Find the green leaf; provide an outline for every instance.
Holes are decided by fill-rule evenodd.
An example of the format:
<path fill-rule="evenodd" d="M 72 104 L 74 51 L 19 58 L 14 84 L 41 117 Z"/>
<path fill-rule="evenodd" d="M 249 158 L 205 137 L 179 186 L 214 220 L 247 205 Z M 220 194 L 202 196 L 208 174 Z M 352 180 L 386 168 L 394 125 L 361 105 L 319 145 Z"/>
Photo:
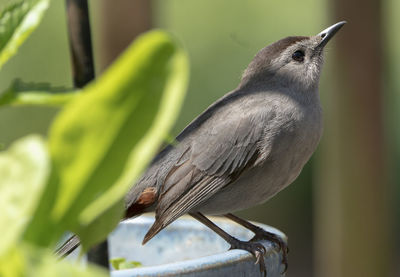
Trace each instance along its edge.
<path fill-rule="evenodd" d="M 113 268 L 117 270 L 133 268 L 140 267 L 143 265 L 140 262 L 136 261 L 126 261 L 126 259 L 124 258 L 114 258 L 110 260 L 111 265 L 112 263 Z"/>
<path fill-rule="evenodd" d="M 124 269 L 128 269 L 140 267 L 143 265 L 139 262 L 133 261 L 127 261 L 119 264 L 119 268 L 117 269 L 121 270 Z"/>
<path fill-rule="evenodd" d="M 72 99 L 79 96 L 79 90 L 68 89 L 61 87 L 53 87 L 48 84 L 44 83 L 26 83 L 21 81 L 17 79 L 13 83 L 7 90 L 0 93 L 0 107 L 4 105 L 15 106 L 37 105 L 44 106 L 59 106 L 63 105 L 67 103 Z"/>
<path fill-rule="evenodd" d="M 10 249 L 7 254 L 0 257 L 0 276 L 5 277 L 14 277 L 37 276 L 47 277 L 60 276 L 95 277 L 105 277 L 110 275 L 104 270 L 95 266 L 91 265 L 84 267 L 78 264 L 74 264 L 64 261 L 60 261 L 55 258 L 49 250 L 30 247 L 29 245 L 17 245 Z"/>
<path fill-rule="evenodd" d="M 38 25 L 42 18 L 44 13 L 47 9 L 49 4 L 49 0 L 25 0 L 9 5 L 0 12 L 0 69 L 7 60 L 15 54 L 18 48 Z"/>
<path fill-rule="evenodd" d="M 85 252 L 89 250 L 91 246 L 96 244 L 102 241 L 108 234 L 114 230 L 116 225 L 119 223 L 124 211 L 124 206 L 123 201 L 118 201 L 105 210 L 98 213 L 96 217 L 92 221 L 87 224 L 77 223 L 79 224 L 73 231 L 78 234 L 80 239 L 83 252 Z"/>
<path fill-rule="evenodd" d="M 187 56 L 168 34 L 159 31 L 154 31 L 138 40 L 136 47 L 131 49 L 133 54 L 134 48 L 138 56 L 149 54 L 149 62 L 135 65 L 142 70 L 137 70 L 136 80 L 127 74 L 124 78 L 131 78 L 131 85 L 141 97 L 134 111 L 132 111 L 119 136 L 115 151 L 111 150 L 109 158 L 116 162 L 118 153 L 124 153 L 122 146 L 125 145 L 132 150 L 118 166 L 112 165 L 119 173 L 113 186 L 105 193 L 96 198 L 80 215 L 79 219 L 81 224 L 85 225 L 90 223 L 100 214 L 117 201 L 123 202 L 123 198 L 158 150 L 176 119 L 187 88 L 189 70 Z M 100 166 L 96 172 L 105 172 Z"/>
<path fill-rule="evenodd" d="M 27 236 L 28 240 L 34 243 L 39 242 L 44 245 L 48 244 L 40 234 L 41 225 L 46 225 L 54 233 L 61 234 L 66 228 L 80 235 L 84 249 L 104 239 L 120 220 L 123 212 L 123 197 L 155 154 L 173 123 L 183 100 L 188 80 L 188 61 L 185 53 L 170 35 L 161 31 L 152 31 L 138 38 L 98 80 L 85 87 L 79 97 L 70 101 L 59 114 L 50 129 L 49 146 L 52 159 L 53 173 L 42 204 L 35 216 L 35 222 Z"/>
<path fill-rule="evenodd" d="M 117 257 L 117 258 L 110 259 L 110 262 L 114 269 L 118 270 L 119 269 L 119 265 L 124 262 L 126 261 L 126 259 L 121 257 Z"/>
<path fill-rule="evenodd" d="M 40 136 L 32 135 L 15 142 L 7 151 L 0 152 L 0 174 L 1 178 L 0 183 L 0 227 L 1 231 L 0 242 L 0 256 L 11 246 L 16 243 L 25 229 L 38 203 L 42 191 L 46 183 L 50 169 L 48 156 L 44 141 Z"/>

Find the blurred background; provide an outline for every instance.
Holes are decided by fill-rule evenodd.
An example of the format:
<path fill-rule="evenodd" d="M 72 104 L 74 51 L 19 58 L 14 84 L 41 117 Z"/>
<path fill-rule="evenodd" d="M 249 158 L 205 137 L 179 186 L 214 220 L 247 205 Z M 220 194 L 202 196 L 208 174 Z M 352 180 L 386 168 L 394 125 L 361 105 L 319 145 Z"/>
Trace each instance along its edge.
<path fill-rule="evenodd" d="M 341 20 L 349 21 L 328 45 L 320 89 L 325 118 L 325 130 L 320 146 L 296 182 L 265 204 L 239 213 L 241 216 L 277 227 L 288 235 L 290 251 L 288 276 L 320 276 L 324 277 L 355 276 L 400 276 L 399 260 L 400 256 L 399 220 L 400 212 L 400 122 L 400 31 L 400 0 L 356 0 L 288 0 L 284 1 L 194 0 L 89 0 L 97 76 L 101 73 L 136 35 L 151 28 L 161 28 L 169 30 L 181 40 L 189 54 L 191 63 L 191 81 L 185 104 L 173 133 L 175 135 L 196 116 L 215 100 L 236 87 L 243 71 L 257 51 L 266 45 L 288 35 L 313 35 Z M 18 55 L 8 62 L 0 73 L 0 90 L 6 89 L 15 78 L 36 82 L 48 82 L 60 86 L 72 87 L 64 1 L 53 1 L 41 25 L 21 48 Z M 57 110 L 48 108 L 1 108 L 0 113 L 0 143 L 6 146 L 15 139 L 32 132 L 46 134 L 47 128 Z M 11 1 L 0 0 L 0 6 Z"/>

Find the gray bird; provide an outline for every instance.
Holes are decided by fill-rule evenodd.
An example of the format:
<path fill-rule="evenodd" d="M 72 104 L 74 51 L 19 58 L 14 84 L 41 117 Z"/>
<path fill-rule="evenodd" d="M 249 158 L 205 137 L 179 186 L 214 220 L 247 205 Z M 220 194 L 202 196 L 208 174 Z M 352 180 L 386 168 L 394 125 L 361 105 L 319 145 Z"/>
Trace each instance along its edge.
<path fill-rule="evenodd" d="M 342 21 L 326 29 L 315 36 L 306 37 L 300 36 L 287 37 L 267 46 L 258 52 L 245 71 L 237 88 L 216 101 L 186 127 L 176 138 L 177 143 L 166 147 L 155 158 L 145 173 L 126 195 L 126 219 L 146 212 L 155 211 L 155 222 L 143 239 L 143 245 L 172 222 L 184 214 L 189 214 L 215 231 L 234 248 L 247 250 L 255 256 L 261 268 L 265 272 L 264 258 L 265 248 L 256 240 L 262 238 L 276 242 L 283 252 L 285 268 L 286 264 L 287 245 L 281 239 L 244 220 L 234 216 L 232 212 L 245 209 L 262 203 L 268 200 L 295 180 L 317 147 L 322 133 L 322 113 L 318 89 L 319 79 L 323 61 L 323 50 L 325 45 L 346 22 Z M 208 220 L 205 215 L 223 215 L 256 233 L 251 241 L 242 241 L 235 239 Z M 79 241 L 75 236 L 58 251 L 61 256 L 74 248 Z"/>

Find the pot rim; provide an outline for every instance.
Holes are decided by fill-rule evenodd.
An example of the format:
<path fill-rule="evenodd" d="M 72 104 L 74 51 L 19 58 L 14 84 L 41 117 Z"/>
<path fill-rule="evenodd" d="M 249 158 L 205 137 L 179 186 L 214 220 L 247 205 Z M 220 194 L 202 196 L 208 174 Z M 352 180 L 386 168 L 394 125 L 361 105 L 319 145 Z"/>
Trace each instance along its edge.
<path fill-rule="evenodd" d="M 254 264 L 255 259 L 250 253 L 244 250 L 240 250 L 236 249 L 232 250 L 227 249 L 225 252 L 188 260 L 180 261 L 158 265 L 134 268 L 132 269 L 112 270 L 110 275 L 114 277 L 137 276 L 158 276 L 162 274 L 166 276 L 177 274 L 194 273 L 208 269 L 212 270 L 222 265 L 227 266 L 239 263 L 250 263 Z M 205 229 L 202 224 L 197 225 L 197 221 L 189 216 L 184 216 L 171 224 L 175 228 L 197 228 Z M 120 225 L 151 225 L 154 221 L 154 216 L 152 215 L 146 214 L 139 217 L 121 222 Z M 259 241 L 265 246 L 266 250 L 265 258 L 268 259 L 273 255 L 279 255 L 279 260 L 281 260 L 281 255 L 276 249 L 272 243 L 268 241 Z M 269 232 L 273 233 L 279 236 L 287 242 L 287 238 L 285 234 L 276 228 L 256 222 L 251 222 Z M 210 217 L 211 220 L 217 224 L 226 224 L 243 228 L 235 223 L 222 217 Z M 196 221 L 196 225 L 192 223 Z"/>

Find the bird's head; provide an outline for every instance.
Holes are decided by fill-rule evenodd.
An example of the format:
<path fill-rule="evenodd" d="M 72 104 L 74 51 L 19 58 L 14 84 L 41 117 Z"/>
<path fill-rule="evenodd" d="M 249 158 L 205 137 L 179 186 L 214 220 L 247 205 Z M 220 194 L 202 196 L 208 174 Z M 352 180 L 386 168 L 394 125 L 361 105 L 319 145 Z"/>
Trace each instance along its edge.
<path fill-rule="evenodd" d="M 318 87 L 319 77 L 323 62 L 323 49 L 328 42 L 335 34 L 346 22 L 342 21 L 331 26 L 314 36 L 307 37 L 301 36 L 295 36 L 287 37 L 269 45 L 258 52 L 243 74 L 241 86 L 262 86 L 266 85 L 274 87 L 302 90 L 307 91 Z"/>

